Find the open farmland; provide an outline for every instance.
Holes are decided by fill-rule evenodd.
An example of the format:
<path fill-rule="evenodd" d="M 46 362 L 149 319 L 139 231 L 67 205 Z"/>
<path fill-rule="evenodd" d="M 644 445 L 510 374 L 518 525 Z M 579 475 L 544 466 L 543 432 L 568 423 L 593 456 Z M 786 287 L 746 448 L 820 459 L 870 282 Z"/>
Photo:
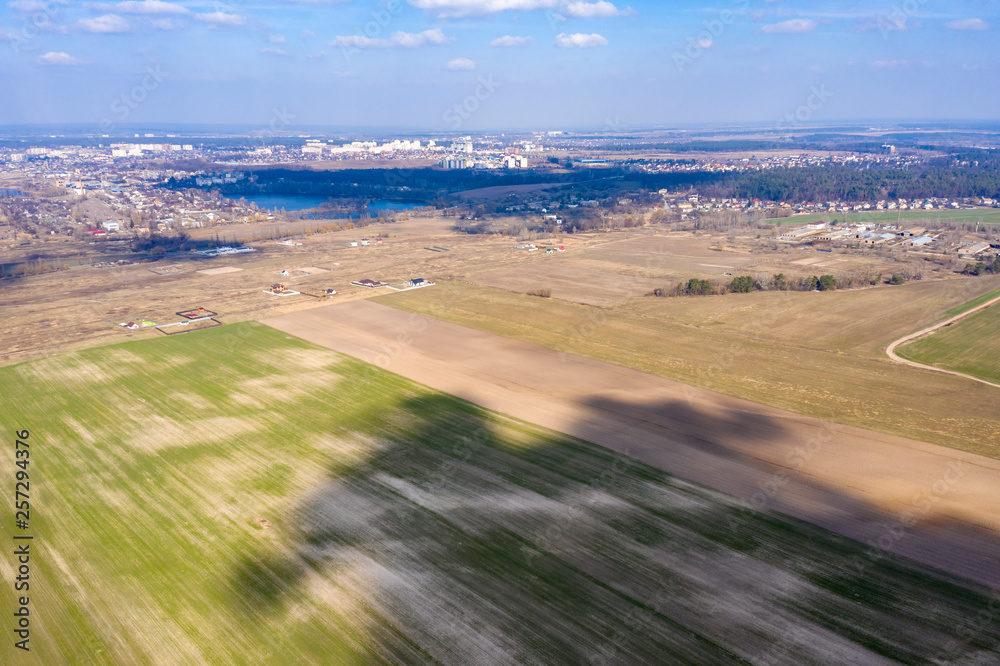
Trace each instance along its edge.
<path fill-rule="evenodd" d="M 891 224 L 898 221 L 911 224 L 936 224 L 941 223 L 970 224 L 974 225 L 978 222 L 989 225 L 1000 225 L 1000 208 L 975 208 L 969 209 L 895 210 L 876 210 L 845 213 L 814 213 L 795 215 L 784 218 L 778 218 L 768 221 L 777 224 L 793 224 L 798 225 L 822 221 L 846 222 L 860 224 L 870 223 L 879 224 Z"/>
<path fill-rule="evenodd" d="M 767 511 L 747 512 L 734 500 L 584 442 L 512 420 L 259 325 L 241 324 L 197 333 L 95 349 L 0 369 L 6 428 L 30 428 L 33 509 L 32 650 L 23 663 L 578 663 L 597 660 L 607 663 L 932 663 L 957 659 L 986 664 L 1000 657 L 1000 640 L 992 632 L 971 632 L 979 612 L 993 604 L 992 592 L 894 557 L 866 558 L 863 545 Z M 12 597 L 5 595 L 0 611 L 10 618 Z"/>
<path fill-rule="evenodd" d="M 940 313 L 996 286 L 997 278 L 970 280 L 913 283 L 900 287 L 828 292 L 766 292 L 720 297 L 642 298 L 611 308 L 597 308 L 518 295 L 504 291 L 457 283 L 439 284 L 434 293 L 395 294 L 376 298 L 378 303 L 623 366 L 811 416 L 940 444 L 1000 459 L 1000 416 L 995 389 L 964 379 L 898 365 L 881 353 L 883 344 L 939 319 Z"/>
<path fill-rule="evenodd" d="M 469 279 L 475 283 L 525 293 L 541 288 L 550 289 L 554 298 L 591 305 L 610 305 L 652 292 L 657 287 L 661 286 L 661 281 L 646 278 L 625 276 L 617 273 L 607 273 L 575 267 L 570 263 L 551 257 L 552 261 L 547 262 L 539 261 L 476 273 Z"/>
<path fill-rule="evenodd" d="M 892 273 L 900 266 L 891 258 L 869 255 L 817 252 L 812 248 L 781 245 L 774 249 L 764 248 L 759 240 L 749 237 L 728 239 L 722 234 L 689 234 L 683 233 L 646 234 L 594 245 L 566 259 L 580 268 L 660 279 L 660 287 L 669 287 L 693 277 L 729 281 L 733 275 L 783 273 L 790 278 L 826 273 L 849 274 L 864 271 Z"/>
<path fill-rule="evenodd" d="M 897 349 L 897 353 L 904 358 L 924 364 L 964 373 L 1000 384 L 1000 308 L 995 304 L 985 309 L 929 335 Z"/>

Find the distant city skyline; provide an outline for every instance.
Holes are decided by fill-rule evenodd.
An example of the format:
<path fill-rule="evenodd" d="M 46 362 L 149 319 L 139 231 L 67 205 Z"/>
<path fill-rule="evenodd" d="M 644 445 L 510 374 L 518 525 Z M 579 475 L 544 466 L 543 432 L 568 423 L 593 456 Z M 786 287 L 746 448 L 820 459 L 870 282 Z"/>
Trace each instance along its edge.
<path fill-rule="evenodd" d="M 717 3 L 585 0 L 423 0 L 284 2 L 127 0 L 116 2 L 12 0 L 0 8 L 0 71 L 6 92 L 0 99 L 0 124 L 73 123 L 107 133 L 146 123 L 238 124 L 278 132 L 297 126 L 394 127 L 446 131 L 588 127 L 609 129 L 711 123 L 752 123 L 787 128 L 858 119 L 911 120 L 993 120 L 1000 110 L 996 37 L 1000 8 L 995 2 L 911 0 L 870 4 L 732 0 Z"/>

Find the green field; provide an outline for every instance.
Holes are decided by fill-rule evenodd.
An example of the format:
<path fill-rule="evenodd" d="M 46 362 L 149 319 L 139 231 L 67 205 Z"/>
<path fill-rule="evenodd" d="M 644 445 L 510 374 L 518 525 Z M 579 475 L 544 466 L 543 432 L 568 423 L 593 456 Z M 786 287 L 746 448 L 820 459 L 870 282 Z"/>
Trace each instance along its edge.
<path fill-rule="evenodd" d="M 962 209 L 954 210 L 949 209 L 890 211 L 870 211 L 845 213 L 812 213 L 777 219 L 770 221 L 776 224 L 789 224 L 800 225 L 823 221 L 831 221 L 841 223 L 867 223 L 890 224 L 899 221 L 913 223 L 918 223 L 922 226 L 931 225 L 936 223 L 975 224 L 980 221 L 985 225 L 1000 225 L 1000 208 L 979 208 L 969 210 Z"/>
<path fill-rule="evenodd" d="M 903 663 L 997 662 L 1000 640 L 995 632 L 976 631 L 978 614 L 994 602 L 986 591 L 887 555 L 871 559 L 864 546 L 798 521 L 747 509 L 737 500 L 682 481 L 601 448 L 518 422 L 264 327 L 250 323 L 84 351 L 0 369 L 4 432 L 10 450 L 1 469 L 14 488 L 14 430 L 29 429 L 31 517 L 30 591 L 31 653 L 13 651 L 14 594 L 4 594 L 0 612 L 7 620 L 3 663 L 50 664 L 647 663 L 873 663 L 878 655 Z M 7 582 L 15 576 L 10 520 L 6 520 L 1 565 Z"/>
<path fill-rule="evenodd" d="M 640 298 L 613 307 L 599 308 L 460 283 L 440 283 L 435 289 L 377 297 L 376 302 L 555 349 L 616 364 L 812 416 L 945 445 L 1000 459 L 1000 415 L 997 389 L 964 379 L 895 364 L 881 350 L 887 343 L 939 320 L 942 312 L 998 286 L 1000 278 L 990 277 L 932 282 L 915 282 L 898 287 L 826 292 L 759 292 L 718 297 Z"/>
<path fill-rule="evenodd" d="M 964 319 L 960 320 L 925 337 L 900 347 L 896 351 L 902 357 L 924 364 L 964 373 L 1000 384 L 1000 304 L 996 304 Z"/>
<path fill-rule="evenodd" d="M 944 313 L 944 318 L 948 318 L 953 317 L 968 311 L 993 299 L 1000 296 L 1000 288 L 982 295 L 954 308 L 950 309 Z"/>

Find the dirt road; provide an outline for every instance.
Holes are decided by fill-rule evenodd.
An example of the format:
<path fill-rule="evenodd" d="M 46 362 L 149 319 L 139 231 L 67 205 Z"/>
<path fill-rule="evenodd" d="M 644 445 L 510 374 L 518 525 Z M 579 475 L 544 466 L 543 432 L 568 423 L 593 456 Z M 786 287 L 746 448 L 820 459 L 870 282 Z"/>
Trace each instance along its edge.
<path fill-rule="evenodd" d="M 967 311 L 899 339 L 889 344 L 886 349 L 886 354 L 896 362 L 915 367 L 967 378 L 990 386 L 1000 388 L 1000 384 L 994 383 L 971 375 L 919 363 L 903 358 L 895 353 L 895 349 L 899 346 L 926 336 L 942 328 L 974 314 L 1000 301 L 1000 295 L 986 302 Z"/>
<path fill-rule="evenodd" d="M 648 374 L 404 312 L 363 300 L 264 319 L 263 323 L 500 412 L 611 448 L 681 477 L 747 500 L 747 506 L 773 509 L 991 587 L 1000 588 L 1000 461 L 912 440 L 824 422 L 782 410 L 696 388 Z"/>

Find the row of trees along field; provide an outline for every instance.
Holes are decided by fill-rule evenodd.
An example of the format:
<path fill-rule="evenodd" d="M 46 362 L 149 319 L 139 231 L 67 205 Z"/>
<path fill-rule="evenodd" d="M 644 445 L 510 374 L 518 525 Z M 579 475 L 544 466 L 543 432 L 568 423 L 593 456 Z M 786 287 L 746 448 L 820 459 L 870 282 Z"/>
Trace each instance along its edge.
<path fill-rule="evenodd" d="M 1000 255 L 984 261 L 971 262 L 966 264 L 962 272 L 969 275 L 979 276 L 987 274 L 1000 274 Z"/>
<path fill-rule="evenodd" d="M 869 271 L 862 271 L 856 274 L 837 276 L 830 274 L 797 278 L 791 278 L 782 273 L 771 275 L 764 274 L 736 276 L 730 282 L 692 278 L 685 282 L 681 282 L 670 288 L 656 288 L 651 295 L 658 297 L 721 295 L 732 293 L 750 293 L 756 291 L 831 291 L 839 288 L 846 289 L 873 286 L 879 284 L 899 285 L 913 279 L 920 280 L 922 275 L 904 269 L 889 276 Z"/>

